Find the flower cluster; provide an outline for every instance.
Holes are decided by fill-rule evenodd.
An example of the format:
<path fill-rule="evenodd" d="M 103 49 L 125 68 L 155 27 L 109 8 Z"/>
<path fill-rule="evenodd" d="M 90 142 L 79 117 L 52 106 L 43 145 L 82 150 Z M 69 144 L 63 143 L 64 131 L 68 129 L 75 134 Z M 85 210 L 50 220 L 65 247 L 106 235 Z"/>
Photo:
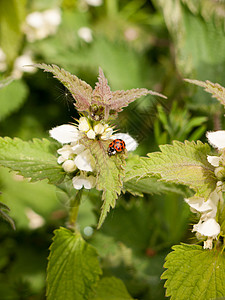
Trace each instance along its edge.
<path fill-rule="evenodd" d="M 61 22 L 61 13 L 59 8 L 54 8 L 56 9 L 51 9 L 41 12 L 36 11 L 28 15 L 27 14 L 25 25 L 24 23 L 23 29 L 28 41 L 31 42 L 42 39 L 46 38 L 47 36 L 55 34 L 59 25 Z"/>
<path fill-rule="evenodd" d="M 113 134 L 113 128 L 106 124 L 99 122 L 95 122 L 92 125 L 91 122 L 87 117 L 81 117 L 78 121 L 78 125 L 66 124 L 53 128 L 50 132 L 50 136 L 59 142 L 64 145 L 57 151 L 59 155 L 58 159 L 58 163 L 61 164 L 65 172 L 74 174 L 72 181 L 74 188 L 78 190 L 83 187 L 86 189 L 90 189 L 94 187 L 96 183 L 95 160 L 91 153 L 90 149 L 86 148 L 82 143 L 82 139 L 87 138 L 91 140 L 97 139 L 105 141 L 120 138 L 124 140 L 126 144 L 126 149 L 129 151 L 134 151 L 137 146 L 137 142 L 131 137 L 127 134 L 121 133 Z"/>
<path fill-rule="evenodd" d="M 193 226 L 193 231 L 196 232 L 197 239 L 203 239 L 207 238 L 204 242 L 204 249 L 212 249 L 213 244 L 213 240 L 217 238 L 221 231 L 220 226 L 218 222 L 218 207 L 222 207 L 224 201 L 223 198 L 222 191 L 224 190 L 223 183 L 225 179 L 225 163 L 224 159 L 225 151 L 225 131 L 216 131 L 214 132 L 207 132 L 207 137 L 210 144 L 221 152 L 221 156 L 207 156 L 207 159 L 210 164 L 215 167 L 215 175 L 218 179 L 216 188 L 210 195 L 208 199 L 206 200 L 200 197 L 193 197 L 185 200 L 189 205 L 192 211 L 200 214 L 200 219 L 198 223 Z"/>

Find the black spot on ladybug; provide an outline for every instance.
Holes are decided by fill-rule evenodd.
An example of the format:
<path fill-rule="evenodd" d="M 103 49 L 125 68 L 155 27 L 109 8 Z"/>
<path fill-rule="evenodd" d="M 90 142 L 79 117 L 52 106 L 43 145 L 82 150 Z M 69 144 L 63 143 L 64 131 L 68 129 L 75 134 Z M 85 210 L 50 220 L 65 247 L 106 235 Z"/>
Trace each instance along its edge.
<path fill-rule="evenodd" d="M 125 142 L 121 139 L 117 139 L 113 140 L 109 145 L 108 150 L 108 155 L 110 156 L 114 155 L 118 152 L 122 152 L 125 148 Z"/>

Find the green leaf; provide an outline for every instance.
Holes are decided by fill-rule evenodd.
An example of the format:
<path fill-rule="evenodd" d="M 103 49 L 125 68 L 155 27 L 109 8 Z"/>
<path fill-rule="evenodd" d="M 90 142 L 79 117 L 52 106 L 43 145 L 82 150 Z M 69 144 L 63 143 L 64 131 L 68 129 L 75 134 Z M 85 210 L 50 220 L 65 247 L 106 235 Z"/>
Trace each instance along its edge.
<path fill-rule="evenodd" d="M 0 45 L 4 52 L 6 53 L 8 62 L 11 63 L 15 58 L 18 54 L 21 44 L 23 35 L 21 29 L 25 14 L 25 10 L 26 0 L 20 0 L 22 1 L 14 0 L 7 1 L 0 1 Z"/>
<path fill-rule="evenodd" d="M 219 100 L 221 104 L 225 106 L 225 88 L 220 85 L 221 84 L 215 83 L 210 82 L 212 81 L 206 80 L 205 82 L 197 80 L 185 79 L 185 81 L 186 81 L 193 84 L 203 87 L 205 91 L 212 94 L 212 98 L 213 97 Z"/>
<path fill-rule="evenodd" d="M 0 217 L 7 221 L 15 231 L 15 224 L 13 220 L 4 210 L 6 210 L 8 213 L 10 210 L 10 208 L 5 204 L 0 202 Z"/>
<path fill-rule="evenodd" d="M 208 163 L 207 156 L 211 150 L 210 146 L 199 141 L 197 143 L 193 142 L 185 141 L 185 144 L 174 140 L 173 145 L 166 145 L 160 146 L 161 152 L 156 152 L 148 154 L 149 158 L 141 158 L 139 163 L 133 166 L 134 167 L 127 172 L 127 178 L 141 177 L 145 177 L 149 174 L 157 175 L 161 175 L 161 180 L 186 185 L 196 191 L 198 195 L 203 197 L 208 198 L 211 192 L 215 189 L 216 183 L 216 179 L 214 175 L 214 169 L 211 164 Z"/>
<path fill-rule="evenodd" d="M 160 181 L 158 181 L 158 178 L 154 177 L 148 177 L 150 178 L 145 178 L 137 180 L 136 178 L 124 182 L 123 189 L 134 195 L 143 196 L 143 193 L 150 194 L 160 194 L 170 192 L 176 193 L 180 194 L 184 196 L 185 194 L 184 189 L 183 189 L 177 185 Z"/>
<path fill-rule="evenodd" d="M 47 279 L 47 300 L 82 300 L 89 299 L 89 295 L 95 288 L 102 272 L 99 265 L 98 256 L 95 249 L 84 241 L 79 233 L 74 233 L 64 228 L 61 228 L 54 231 L 55 235 L 50 250 Z"/>
<path fill-rule="evenodd" d="M 16 171 L 23 176 L 27 178 L 31 178 L 32 181 L 35 181 L 47 178 L 50 183 L 56 184 L 62 181 L 65 175 L 65 173 L 62 168 L 57 162 L 57 158 L 54 154 L 56 149 L 54 149 L 56 144 L 51 142 L 46 139 L 41 140 L 35 139 L 32 141 L 27 142 L 23 141 L 18 138 L 11 139 L 11 138 L 6 137 L 4 138 L 0 138 L 0 165 L 1 165 L 10 169 Z"/>
<path fill-rule="evenodd" d="M 104 299 L 111 300 L 129 300 L 133 299 L 129 294 L 124 284 L 120 279 L 113 277 L 106 277 L 101 279 L 97 287 L 97 289 L 91 300 L 106 300 Z"/>
<path fill-rule="evenodd" d="M 162 274 L 161 278 L 167 280 L 165 286 L 167 289 L 166 296 L 171 296 L 171 300 L 175 299 L 184 300 L 188 299 L 191 300 L 196 300 L 219 299 L 225 297 L 225 254 L 215 250 L 203 250 L 201 246 L 181 244 L 183 245 L 171 247 L 174 251 L 167 255 L 165 266 L 164 267 L 168 269 Z"/>
<path fill-rule="evenodd" d="M 110 207 L 114 208 L 116 203 L 116 199 L 117 199 L 121 192 L 122 186 L 122 180 L 124 176 L 125 162 L 125 154 L 121 154 L 115 155 L 110 157 L 107 152 L 107 150 L 109 143 L 108 141 L 94 140 L 87 139 L 83 139 L 82 142 L 86 147 L 90 149 L 91 152 L 95 159 L 96 165 L 97 174 L 97 178 L 96 189 L 104 192 L 102 195 L 103 204 L 101 208 L 101 213 L 98 225 L 98 228 L 100 228 L 106 216 L 110 209 Z"/>
<path fill-rule="evenodd" d="M 10 84 L 5 85 L 0 91 L 0 108 L 1 106 L 0 115 L 0 121 L 2 120 L 15 111 L 19 109 L 24 102 L 27 96 L 28 92 L 28 90 L 26 84 L 21 80 L 17 80 L 19 81 L 14 81 Z"/>

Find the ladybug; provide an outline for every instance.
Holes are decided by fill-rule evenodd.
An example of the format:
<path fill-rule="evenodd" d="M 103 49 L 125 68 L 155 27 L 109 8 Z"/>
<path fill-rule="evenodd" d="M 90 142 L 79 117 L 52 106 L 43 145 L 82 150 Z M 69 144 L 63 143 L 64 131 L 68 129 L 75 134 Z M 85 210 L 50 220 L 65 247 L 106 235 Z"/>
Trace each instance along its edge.
<path fill-rule="evenodd" d="M 118 152 L 122 152 L 125 148 L 125 142 L 121 139 L 117 139 L 113 140 L 109 145 L 108 150 L 108 155 L 110 156 L 114 155 Z"/>

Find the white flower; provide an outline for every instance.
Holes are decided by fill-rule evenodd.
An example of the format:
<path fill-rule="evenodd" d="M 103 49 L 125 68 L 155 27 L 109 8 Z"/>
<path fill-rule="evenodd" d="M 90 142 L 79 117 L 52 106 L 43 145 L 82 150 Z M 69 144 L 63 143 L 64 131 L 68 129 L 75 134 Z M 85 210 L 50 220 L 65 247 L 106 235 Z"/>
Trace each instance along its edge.
<path fill-rule="evenodd" d="M 66 160 L 62 165 L 62 166 L 65 171 L 66 172 L 70 173 L 74 172 L 77 168 L 77 167 L 74 161 L 72 160 Z"/>
<path fill-rule="evenodd" d="M 77 142 L 81 137 L 80 133 L 75 126 L 67 124 L 65 124 L 56 127 L 49 131 L 51 137 L 63 144 L 66 143 Z"/>
<path fill-rule="evenodd" d="M 74 157 L 74 153 L 72 147 L 69 145 L 64 145 L 63 147 L 57 150 L 58 154 L 60 154 L 60 155 L 57 160 L 59 164 L 60 164 L 65 161 Z"/>
<path fill-rule="evenodd" d="M 219 149 L 220 150 L 224 149 L 225 147 L 225 131 L 223 130 L 218 130 L 220 131 L 211 132 L 207 132 L 206 135 L 210 144 L 214 147 Z"/>
<path fill-rule="evenodd" d="M 90 139 L 95 139 L 95 137 L 96 135 L 94 130 L 90 129 L 87 133 L 87 137 Z"/>
<path fill-rule="evenodd" d="M 81 117 L 79 120 L 79 125 L 78 127 L 80 131 L 87 132 L 90 128 L 90 126 L 86 117 Z"/>
<path fill-rule="evenodd" d="M 207 159 L 210 164 L 215 167 L 218 167 L 219 165 L 220 159 L 222 159 L 218 156 L 211 156 L 207 155 Z"/>
<path fill-rule="evenodd" d="M 91 6 L 98 6 L 102 5 L 102 0 L 85 0 L 86 3 Z"/>
<path fill-rule="evenodd" d="M 86 189 L 90 189 L 94 187 L 95 185 L 96 180 L 94 176 L 91 176 L 93 175 L 87 177 L 83 175 L 79 175 L 81 176 L 75 176 L 72 180 L 73 185 L 75 189 L 80 190 L 83 186 Z"/>
<path fill-rule="evenodd" d="M 193 231 L 194 231 L 198 232 L 201 236 L 212 237 L 210 238 L 215 238 L 219 235 L 220 231 L 220 225 L 216 222 L 214 218 L 210 218 L 203 222 L 201 221 L 197 224 L 193 226 Z"/>
<path fill-rule="evenodd" d="M 90 28 L 86 27 L 83 27 L 79 28 L 78 32 L 78 36 L 86 42 L 88 43 L 92 42 L 93 39 L 92 34 L 92 30 Z"/>
<path fill-rule="evenodd" d="M 104 131 L 102 135 L 101 134 L 101 139 L 103 140 L 107 140 L 111 138 L 112 137 L 113 129 L 111 127 L 110 128 L 108 124 L 105 124 L 104 127 Z"/>
<path fill-rule="evenodd" d="M 98 123 L 98 124 L 94 126 L 94 129 L 95 133 L 99 135 L 103 133 L 105 129 L 104 125 L 103 125 L 100 123 Z"/>
<path fill-rule="evenodd" d="M 42 216 L 41 216 L 35 212 L 30 208 L 26 208 L 25 212 L 27 217 L 29 221 L 29 227 L 32 229 L 36 229 L 43 226 L 45 222 L 45 221 Z"/>
<path fill-rule="evenodd" d="M 6 59 L 6 55 L 2 49 L 1 47 L 0 50 L 0 71 L 2 72 L 6 71 L 7 67 Z"/>
<path fill-rule="evenodd" d="M 115 134 L 110 138 L 114 140 L 115 139 L 122 139 L 125 143 L 127 151 L 133 151 L 137 148 L 138 144 L 129 134 L 125 133 L 119 133 Z"/>
<path fill-rule="evenodd" d="M 93 170 L 95 166 L 95 161 L 89 149 L 84 150 L 84 151 L 77 155 L 74 161 L 76 165 L 78 168 L 79 169 L 83 171 L 89 172 L 93 171 Z"/>
<path fill-rule="evenodd" d="M 27 37 L 28 41 L 33 42 L 33 41 L 42 39 L 47 37 L 48 36 L 56 33 L 58 25 L 61 23 L 61 12 L 59 8 L 55 8 L 53 9 L 47 10 L 43 12 L 34 12 L 30 14 L 26 17 L 26 22 L 24 25 L 24 31 Z"/>
<path fill-rule="evenodd" d="M 36 72 L 36 68 L 30 66 L 34 64 L 34 63 L 32 59 L 30 54 L 28 52 L 16 58 L 15 62 L 14 63 L 14 68 L 12 74 L 13 77 L 17 79 L 21 78 L 23 74 L 23 72 L 32 73 Z"/>

